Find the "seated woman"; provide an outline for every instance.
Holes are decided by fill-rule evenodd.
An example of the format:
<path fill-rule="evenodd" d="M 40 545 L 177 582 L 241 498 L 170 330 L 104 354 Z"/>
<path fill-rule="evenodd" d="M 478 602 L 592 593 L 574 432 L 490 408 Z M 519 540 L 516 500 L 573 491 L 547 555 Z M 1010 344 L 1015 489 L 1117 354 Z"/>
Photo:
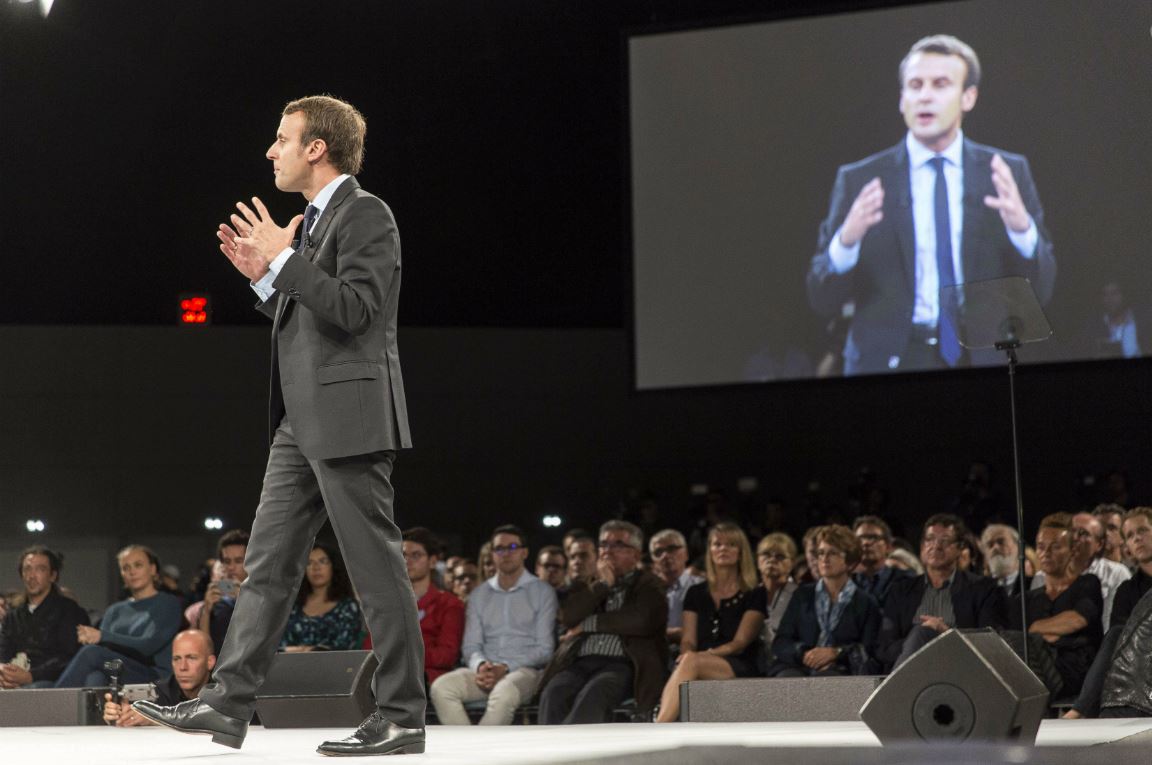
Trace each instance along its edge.
<path fill-rule="evenodd" d="M 860 561 L 861 551 L 859 542 L 849 527 L 834 524 L 822 527 L 816 536 L 815 556 L 819 579 L 813 584 L 802 584 L 793 595 L 774 639 L 772 649 L 775 659 L 767 674 L 774 677 L 800 677 L 875 673 L 880 669 L 872 658 L 882 619 L 880 608 L 874 597 L 855 585 L 850 574 Z"/>
<path fill-rule="evenodd" d="M 757 566 L 760 574 L 761 584 L 766 589 L 766 601 L 768 613 L 762 636 L 766 647 L 770 647 L 794 592 L 799 587 L 790 574 L 798 553 L 796 544 L 791 537 L 783 533 L 773 533 L 762 538 L 757 547 Z"/>
<path fill-rule="evenodd" d="M 157 556 L 148 548 L 141 545 L 128 545 L 117 556 L 121 578 L 131 597 L 108 607 L 98 627 L 77 626 L 78 641 L 82 646 L 62 673 L 56 684 L 57 688 L 105 686 L 108 682 L 103 663 L 113 660 L 121 660 L 123 665 L 118 678 L 123 683 L 147 683 L 172 673 L 170 644 L 182 625 L 182 604 L 179 599 L 157 589 L 159 564 Z"/>
<path fill-rule="evenodd" d="M 281 641 L 281 649 L 287 652 L 300 652 L 318 650 L 353 650 L 361 647 L 363 624 L 360 610 L 338 550 L 332 545 L 316 542 L 310 554 L 305 576 Z"/>
<path fill-rule="evenodd" d="M 725 522 L 718 524 L 709 532 L 706 562 L 706 581 L 690 587 L 685 595 L 680 653 L 675 668 L 662 693 L 657 722 L 670 722 L 679 718 L 679 687 L 682 682 L 700 679 L 727 679 L 757 675 L 757 656 L 760 651 L 760 635 L 766 615 L 766 589 L 757 586 L 757 575 L 747 537 L 737 525 Z"/>
<path fill-rule="evenodd" d="M 1048 651 L 1060 679 L 1042 676 L 1053 695 L 1065 696 L 1079 693 L 1103 637 L 1103 601 L 1100 582 L 1096 576 L 1071 570 L 1073 528 L 1070 514 L 1058 513 L 1044 517 L 1038 530 L 1036 547 L 1039 557 L 1039 565 L 1045 576 L 1044 585 L 1030 590 L 1027 594 L 1028 631 L 1031 651 Z"/>

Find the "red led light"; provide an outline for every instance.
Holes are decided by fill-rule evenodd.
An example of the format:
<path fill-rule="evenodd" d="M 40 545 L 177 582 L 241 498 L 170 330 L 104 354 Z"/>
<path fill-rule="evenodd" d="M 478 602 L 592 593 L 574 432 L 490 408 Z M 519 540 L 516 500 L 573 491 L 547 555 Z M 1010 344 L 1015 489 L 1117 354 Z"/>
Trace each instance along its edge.
<path fill-rule="evenodd" d="M 182 325 L 211 325 L 211 312 L 210 297 L 205 295 L 187 294 L 178 297 L 179 312 L 177 321 Z"/>

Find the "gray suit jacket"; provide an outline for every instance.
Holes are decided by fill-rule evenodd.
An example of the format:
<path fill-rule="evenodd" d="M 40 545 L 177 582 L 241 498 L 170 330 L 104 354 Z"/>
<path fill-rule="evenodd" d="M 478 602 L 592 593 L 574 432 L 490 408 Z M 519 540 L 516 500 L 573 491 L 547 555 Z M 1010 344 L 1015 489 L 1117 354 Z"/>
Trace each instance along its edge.
<path fill-rule="evenodd" d="M 411 447 L 411 442 L 397 344 L 397 314 L 401 275 L 400 241 L 393 216 L 385 202 L 362 190 L 353 177 L 341 184 L 314 226 L 310 237 L 303 237 L 296 252 L 288 258 L 273 284 L 277 293 L 256 307 L 273 319 L 271 384 L 269 414 L 270 440 L 286 413 L 302 454 L 309 459 L 326 459 Z"/>
<path fill-rule="evenodd" d="M 915 242 L 907 150 L 903 140 L 898 145 L 839 170 L 832 195 L 829 214 L 820 227 L 817 252 L 810 265 L 807 282 L 810 305 L 823 316 L 838 315 L 846 302 L 855 300 L 855 310 L 844 353 L 846 374 L 890 371 L 889 361 L 903 354 L 911 330 L 915 291 Z M 1018 274 L 1029 279 L 1041 303 L 1046 303 L 1052 295 L 1056 273 L 1056 263 L 1040 200 L 1025 157 L 963 139 L 964 189 L 963 197 L 964 213 L 961 252 L 965 282 L 973 282 Z M 835 274 L 827 250 L 861 188 L 873 178 L 880 177 L 885 193 L 882 220 L 863 237 L 858 265 L 846 274 Z M 983 203 L 985 195 L 995 195 L 990 166 L 993 155 L 999 152 L 1011 169 L 1025 205 L 1037 226 L 1039 239 L 1034 259 L 1022 258 L 1009 239 L 999 214 Z M 1003 360 L 998 352 L 973 352 L 972 363 L 985 364 Z"/>

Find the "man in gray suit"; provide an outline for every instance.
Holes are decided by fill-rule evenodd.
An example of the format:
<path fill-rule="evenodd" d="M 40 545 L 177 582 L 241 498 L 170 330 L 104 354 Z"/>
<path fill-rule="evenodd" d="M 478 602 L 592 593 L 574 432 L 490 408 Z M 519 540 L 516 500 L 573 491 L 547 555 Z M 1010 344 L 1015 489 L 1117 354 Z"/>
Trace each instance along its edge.
<path fill-rule="evenodd" d="M 378 709 L 347 739 L 323 742 L 318 752 L 333 755 L 420 753 L 424 751 L 423 648 L 416 605 L 403 560 L 401 533 L 393 519 L 391 473 L 396 450 L 411 446 L 396 339 L 401 260 L 398 233 L 391 211 L 382 201 L 362 190 L 352 176 L 361 168 L 365 120 L 349 103 L 319 95 L 294 101 L 285 106 L 276 139 L 268 151 L 279 190 L 302 193 L 310 205 L 284 228 L 277 225 L 257 197 L 219 228 L 221 249 L 261 297 L 257 308 L 273 319 L 269 459 L 245 561 L 248 577 L 241 590 L 213 682 L 195 699 L 170 708 L 139 701 L 135 707 L 146 717 L 182 731 L 211 734 L 215 742 L 239 748 L 298 588 L 313 541 L 326 518 L 330 519 L 362 606 L 379 664 L 373 683 Z M 302 219 L 299 239 L 292 238 Z"/>

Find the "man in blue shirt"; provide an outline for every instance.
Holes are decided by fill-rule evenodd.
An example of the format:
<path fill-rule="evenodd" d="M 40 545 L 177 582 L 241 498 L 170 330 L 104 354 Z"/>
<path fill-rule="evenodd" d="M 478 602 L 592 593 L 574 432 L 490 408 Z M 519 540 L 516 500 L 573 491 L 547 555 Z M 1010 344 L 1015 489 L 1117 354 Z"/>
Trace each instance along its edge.
<path fill-rule="evenodd" d="M 494 530 L 491 540 L 498 573 L 474 590 L 468 599 L 462 653 L 465 666 L 441 676 L 431 685 L 430 694 L 438 718 L 442 724 L 465 725 L 470 723 L 465 707 L 466 703 L 487 700 L 486 710 L 480 721 L 481 725 L 504 725 L 512 722 L 517 707 L 533 696 L 542 669 L 552 655 L 558 599 L 553 588 L 528 572 L 524 566 L 529 553 L 525 533 L 515 526 L 505 525 Z"/>

